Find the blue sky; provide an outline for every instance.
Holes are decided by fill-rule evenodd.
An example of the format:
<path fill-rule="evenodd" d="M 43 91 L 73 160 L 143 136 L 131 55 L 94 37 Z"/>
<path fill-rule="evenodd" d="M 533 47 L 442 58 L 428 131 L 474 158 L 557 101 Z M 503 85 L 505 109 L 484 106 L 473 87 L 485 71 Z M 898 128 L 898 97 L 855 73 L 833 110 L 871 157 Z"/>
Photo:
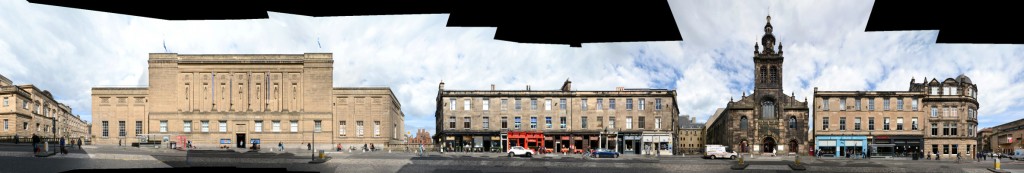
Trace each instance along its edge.
<path fill-rule="evenodd" d="M 707 0 L 669 1 L 684 41 L 585 44 L 581 49 L 562 45 L 524 44 L 493 40 L 495 28 L 473 27 L 445 27 L 448 15 L 408 15 L 317 18 L 270 12 L 270 19 L 218 21 L 170 21 L 12 1 L 0 1 L 0 63 L 0 73 L 20 84 L 32 84 L 51 91 L 58 100 L 71 106 L 74 112 L 91 121 L 90 87 L 99 86 L 130 86 L 147 85 L 147 54 L 167 51 L 184 54 L 243 54 L 333 52 L 335 57 L 334 86 L 389 86 L 394 90 L 406 115 L 406 130 L 414 132 L 418 127 L 433 130 L 434 99 L 438 83 L 443 80 L 449 89 L 487 89 L 494 83 L 498 89 L 523 89 L 527 84 L 537 89 L 557 89 L 567 77 L 580 90 L 611 90 L 618 86 L 633 88 L 643 87 L 677 89 L 680 111 L 703 121 L 730 99 L 752 91 L 752 47 L 761 38 L 766 15 L 771 15 L 775 34 L 786 54 L 783 74 L 785 93 L 794 93 L 797 99 L 809 98 L 814 87 L 824 90 L 907 90 L 910 78 L 950 78 L 964 73 L 979 85 L 980 128 L 1024 118 L 1024 45 L 962 44 L 934 44 L 938 31 L 863 32 L 873 1 L 835 0 L 822 1 L 800 0 L 775 1 Z"/>

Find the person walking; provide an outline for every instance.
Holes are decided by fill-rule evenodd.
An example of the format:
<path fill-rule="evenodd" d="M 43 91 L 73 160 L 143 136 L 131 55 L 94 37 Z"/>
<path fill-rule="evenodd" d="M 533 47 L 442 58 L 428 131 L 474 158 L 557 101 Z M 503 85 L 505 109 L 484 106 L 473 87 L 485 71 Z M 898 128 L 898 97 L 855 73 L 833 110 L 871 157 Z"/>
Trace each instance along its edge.
<path fill-rule="evenodd" d="M 62 155 L 66 155 L 67 153 L 65 146 L 65 138 L 61 137 L 63 138 L 60 138 L 59 143 L 60 151 Z"/>
<path fill-rule="evenodd" d="M 370 143 L 370 151 L 373 152 L 374 152 L 376 148 L 375 147 L 373 143 Z"/>
<path fill-rule="evenodd" d="M 364 143 L 363 150 L 363 152 L 366 152 L 369 148 L 368 149 L 368 144 L 366 143 Z"/>
<path fill-rule="evenodd" d="M 284 147 L 282 142 L 279 142 L 278 146 L 279 146 L 280 151 L 283 151 L 281 152 L 285 151 Z"/>
<path fill-rule="evenodd" d="M 14 136 L 14 142 L 15 144 L 19 144 L 20 139 L 18 135 L 16 133 Z"/>
<path fill-rule="evenodd" d="M 421 143 L 419 146 L 419 150 L 421 158 L 423 155 L 424 157 L 424 144 Z"/>
<path fill-rule="evenodd" d="M 307 143 L 307 150 L 311 150 L 311 143 Z"/>
<path fill-rule="evenodd" d="M 77 141 L 78 148 L 79 150 L 83 149 L 81 147 L 83 142 L 81 138 L 80 137 Z"/>
<path fill-rule="evenodd" d="M 40 142 L 40 138 L 35 134 L 33 134 L 31 138 L 33 146 L 33 152 L 35 153 L 37 153 L 41 150 L 38 147 L 38 143 Z"/>

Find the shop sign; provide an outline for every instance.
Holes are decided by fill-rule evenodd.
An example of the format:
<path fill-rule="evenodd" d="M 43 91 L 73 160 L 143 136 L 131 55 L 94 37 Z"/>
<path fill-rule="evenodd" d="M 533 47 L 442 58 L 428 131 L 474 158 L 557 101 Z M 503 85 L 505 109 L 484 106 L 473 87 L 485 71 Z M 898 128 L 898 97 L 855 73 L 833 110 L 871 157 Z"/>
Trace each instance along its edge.
<path fill-rule="evenodd" d="M 260 144 L 260 139 L 256 138 L 252 138 L 250 143 L 253 144 Z"/>
<path fill-rule="evenodd" d="M 669 142 L 669 138 L 662 137 L 661 139 L 660 137 L 661 141 L 662 142 Z"/>
<path fill-rule="evenodd" d="M 573 139 L 576 140 L 581 140 L 584 138 L 581 136 L 574 136 Z"/>
<path fill-rule="evenodd" d="M 591 139 L 589 140 L 600 140 L 599 137 L 595 136 L 593 136 L 589 138 Z"/>
<path fill-rule="evenodd" d="M 492 136 L 491 139 L 491 140 L 496 141 L 501 140 L 501 137 L 496 136 Z"/>
<path fill-rule="evenodd" d="M 222 139 L 220 139 L 220 144 L 232 144 L 230 139 L 224 138 Z"/>
<path fill-rule="evenodd" d="M 445 139 L 448 140 L 455 140 L 455 137 L 453 136 L 446 136 Z"/>
<path fill-rule="evenodd" d="M 561 140 L 569 140 L 569 136 L 563 136 L 562 135 Z"/>
<path fill-rule="evenodd" d="M 553 140 L 553 137 L 547 136 L 549 137 L 544 137 L 545 140 Z"/>

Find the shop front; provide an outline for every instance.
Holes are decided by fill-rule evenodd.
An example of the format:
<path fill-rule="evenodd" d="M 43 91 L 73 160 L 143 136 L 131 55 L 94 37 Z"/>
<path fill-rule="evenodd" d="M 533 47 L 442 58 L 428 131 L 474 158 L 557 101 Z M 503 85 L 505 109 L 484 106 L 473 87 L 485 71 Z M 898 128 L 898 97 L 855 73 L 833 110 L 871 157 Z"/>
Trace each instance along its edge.
<path fill-rule="evenodd" d="M 536 151 L 540 148 L 545 146 L 545 135 L 541 132 L 521 132 L 511 131 L 506 133 L 507 139 L 507 146 L 505 147 L 505 151 L 514 146 L 522 146 L 529 149 Z"/>
<path fill-rule="evenodd" d="M 623 154 L 641 154 L 643 149 L 642 142 L 642 133 L 620 133 L 619 135 L 624 139 L 618 144 L 623 147 L 621 147 L 616 151 Z"/>
<path fill-rule="evenodd" d="M 867 152 L 868 136 L 819 136 L 815 138 L 817 149 L 821 156 L 828 157 L 845 157 L 849 154 L 851 157 L 860 156 L 866 156 Z"/>
<path fill-rule="evenodd" d="M 923 150 L 923 136 L 874 136 L 871 140 L 870 150 L 872 156 L 880 156 L 903 157 L 911 157 L 915 154 L 920 154 Z"/>
<path fill-rule="evenodd" d="M 492 152 L 499 151 L 501 139 L 501 135 L 497 133 L 449 133 L 443 138 L 442 145 L 446 151 L 457 152 Z"/>
<path fill-rule="evenodd" d="M 670 146 L 673 145 L 671 133 L 663 132 L 644 132 L 641 137 L 642 143 L 642 147 L 640 147 L 641 154 L 650 155 L 672 155 L 672 151 Z"/>

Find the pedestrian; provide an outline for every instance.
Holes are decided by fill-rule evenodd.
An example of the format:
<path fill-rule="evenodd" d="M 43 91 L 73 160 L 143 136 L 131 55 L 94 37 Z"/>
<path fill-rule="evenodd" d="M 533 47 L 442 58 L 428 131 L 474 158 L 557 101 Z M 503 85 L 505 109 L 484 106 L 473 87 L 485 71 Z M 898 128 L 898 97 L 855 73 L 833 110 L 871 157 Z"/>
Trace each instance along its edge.
<path fill-rule="evenodd" d="M 368 149 L 368 144 L 366 143 L 365 142 L 363 148 L 363 152 L 364 152 L 368 151 L 369 147 Z"/>
<path fill-rule="evenodd" d="M 371 152 L 375 151 L 376 148 L 375 147 L 373 143 L 370 143 L 370 150 Z"/>
<path fill-rule="evenodd" d="M 278 145 L 280 149 L 280 151 L 284 152 L 282 151 L 284 151 L 284 147 L 282 142 L 279 142 L 279 145 Z"/>
<path fill-rule="evenodd" d="M 83 142 L 81 138 L 79 138 L 77 142 L 78 148 L 79 149 L 81 150 L 82 148 L 81 147 Z"/>
<path fill-rule="evenodd" d="M 40 138 L 35 134 L 32 135 L 32 136 L 33 150 L 34 153 L 38 153 L 39 152 L 38 143 L 40 142 Z"/>
<path fill-rule="evenodd" d="M 419 147 L 420 156 L 424 156 L 424 145 L 421 143 Z"/>
<path fill-rule="evenodd" d="M 311 143 L 307 143 L 307 150 L 311 150 Z"/>
<path fill-rule="evenodd" d="M 20 139 L 18 135 L 16 133 L 14 136 L 14 140 L 15 144 L 19 144 Z"/>
<path fill-rule="evenodd" d="M 68 154 L 67 153 L 65 146 L 65 138 L 61 137 L 59 141 L 60 145 L 60 152 L 64 155 Z"/>

